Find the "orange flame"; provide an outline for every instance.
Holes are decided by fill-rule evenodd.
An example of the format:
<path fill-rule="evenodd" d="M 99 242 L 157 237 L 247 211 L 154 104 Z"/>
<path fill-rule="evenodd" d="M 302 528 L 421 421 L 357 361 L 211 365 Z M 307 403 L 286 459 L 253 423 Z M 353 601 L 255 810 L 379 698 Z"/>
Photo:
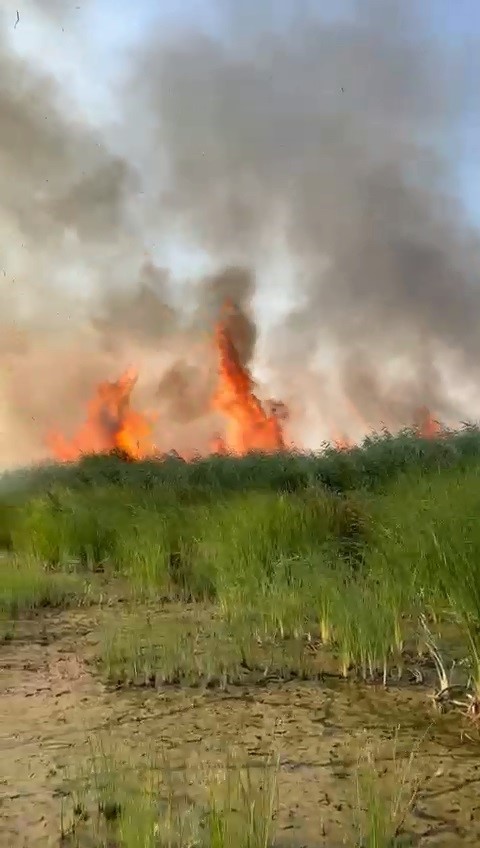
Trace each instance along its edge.
<path fill-rule="evenodd" d="M 348 436 L 339 434 L 335 434 L 332 440 L 332 444 L 335 450 L 340 451 L 348 451 L 354 447 L 354 443 Z"/>
<path fill-rule="evenodd" d="M 217 438 L 212 446 L 216 452 L 227 452 L 238 456 L 257 451 L 261 452 L 272 453 L 284 450 L 285 446 L 280 417 L 273 411 L 268 413 L 254 392 L 254 383 L 248 370 L 241 362 L 229 331 L 226 312 L 225 318 L 216 325 L 215 339 L 219 362 L 219 368 L 217 390 L 212 400 L 212 407 L 223 415 L 226 420 L 226 430 L 224 438 Z"/>
<path fill-rule="evenodd" d="M 416 431 L 421 438 L 434 438 L 440 436 L 444 432 L 444 428 L 442 427 L 441 423 L 434 419 L 428 407 L 423 406 L 417 412 Z"/>
<path fill-rule="evenodd" d="M 104 453 L 118 450 L 133 459 L 139 459 L 151 453 L 152 447 L 150 440 L 153 422 L 149 417 L 133 410 L 130 405 L 131 395 L 138 378 L 137 371 L 128 368 L 115 382 L 104 382 L 98 385 L 96 392 L 88 406 L 87 419 L 74 438 L 70 442 L 62 434 L 53 433 L 48 437 L 48 442 L 56 458 L 65 461 L 73 461 L 83 454 Z"/>
<path fill-rule="evenodd" d="M 211 401 L 211 408 L 221 414 L 225 421 L 225 433 L 211 441 L 211 452 L 242 456 L 252 452 L 276 453 L 287 449 L 281 420 L 286 417 L 286 409 L 283 404 L 274 402 L 263 404 L 255 393 L 255 385 L 249 370 L 242 362 L 232 336 L 232 304 L 226 304 L 226 309 L 216 327 L 214 340 L 218 359 L 218 379 L 216 391 Z M 131 396 L 139 375 L 134 369 L 127 369 L 116 381 L 100 383 L 88 406 L 86 421 L 71 440 L 56 432 L 50 434 L 47 441 L 56 459 L 63 461 L 76 461 L 82 454 L 107 453 L 117 450 L 132 460 L 159 454 L 152 443 L 153 417 L 136 411 L 131 407 Z M 435 420 L 425 406 L 418 411 L 416 429 L 420 437 L 435 438 L 444 432 L 440 423 Z M 330 426 L 333 446 L 340 452 L 354 447 L 355 442 Z M 352 420 L 363 421 L 353 406 L 349 411 Z"/>

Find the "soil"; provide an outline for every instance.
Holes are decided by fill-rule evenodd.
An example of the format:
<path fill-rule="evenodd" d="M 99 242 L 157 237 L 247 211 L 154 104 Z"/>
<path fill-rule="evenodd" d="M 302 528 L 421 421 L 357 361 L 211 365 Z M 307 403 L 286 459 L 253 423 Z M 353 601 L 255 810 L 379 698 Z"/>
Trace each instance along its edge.
<path fill-rule="evenodd" d="M 354 777 L 360 753 L 371 743 L 378 747 L 386 781 L 392 768 L 392 742 L 397 732 L 398 748 L 407 755 L 418 740 L 424 738 L 414 768 L 426 779 L 404 827 L 417 845 L 430 848 L 480 845 L 480 742 L 462 735 L 462 720 L 458 715 L 436 716 L 431 709 L 424 685 L 389 689 L 345 683 L 274 683 L 261 687 L 235 687 L 225 692 L 172 689 L 161 690 L 111 691 L 101 683 L 91 664 L 99 613 L 94 610 L 47 614 L 22 623 L 11 640 L 0 644 L 0 848 L 27 848 L 59 846 L 64 801 L 61 791 L 68 773 L 89 756 L 91 736 L 103 735 L 116 745 L 133 750 L 159 750 L 173 762 L 191 769 L 198 762 L 216 764 L 228 748 L 241 746 L 255 762 L 270 751 L 273 741 L 280 755 L 278 845 L 332 848 L 353 842 L 344 840 L 351 829 L 354 801 Z"/>

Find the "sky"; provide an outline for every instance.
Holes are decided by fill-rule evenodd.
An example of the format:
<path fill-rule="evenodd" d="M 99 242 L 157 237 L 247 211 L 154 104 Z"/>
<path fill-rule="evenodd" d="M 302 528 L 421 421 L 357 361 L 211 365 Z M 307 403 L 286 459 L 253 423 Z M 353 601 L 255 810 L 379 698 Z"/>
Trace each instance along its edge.
<path fill-rule="evenodd" d="M 236 14 L 232 17 L 232 6 L 220 0 L 140 0 L 126 4 L 118 0 L 63 0 L 63 6 L 73 11 L 64 20 L 42 15 L 32 0 L 7 0 L 7 27 L 12 45 L 22 55 L 51 72 L 70 95 L 76 99 L 88 119 L 100 124 L 115 118 L 115 99 L 112 91 L 125 72 L 125 66 L 131 53 L 148 35 L 153 25 L 158 27 L 168 37 L 180 30 L 190 29 L 202 30 L 219 38 L 236 38 L 244 27 L 248 28 L 254 4 L 238 4 Z M 480 227 L 480 129 L 477 110 L 474 106 L 478 93 L 478 81 L 480 77 L 480 4 L 475 0 L 422 0 L 421 8 L 432 36 L 446 44 L 461 55 L 465 66 L 464 117 L 456 133 L 453 158 L 456 162 L 459 191 L 468 213 Z M 349 17 L 349 0 L 304 0 L 303 4 L 323 18 Z M 279 27 L 288 27 L 294 18 L 296 6 L 303 0 L 289 0 L 281 5 L 285 16 L 280 20 L 274 0 L 262 0 L 262 8 L 271 8 L 271 20 Z M 190 264 L 187 258 L 173 246 L 169 259 L 179 263 L 180 270 Z"/>

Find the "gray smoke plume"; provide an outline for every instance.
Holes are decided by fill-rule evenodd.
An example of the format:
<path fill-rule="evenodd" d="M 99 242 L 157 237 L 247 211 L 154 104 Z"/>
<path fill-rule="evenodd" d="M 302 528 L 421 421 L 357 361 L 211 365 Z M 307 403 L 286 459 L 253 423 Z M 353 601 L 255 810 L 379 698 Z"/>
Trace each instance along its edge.
<path fill-rule="evenodd" d="M 325 24 L 305 4 L 276 3 L 277 20 L 271 3 L 265 15 L 257 3 L 249 25 L 245 10 L 241 35 L 231 29 L 229 42 L 194 32 L 170 42 L 158 33 L 138 61 L 134 83 L 136 115 L 142 114 L 138 92 L 144 92 L 143 108 L 154 128 L 147 168 L 167 174 L 158 196 L 165 218 L 218 257 L 235 256 L 254 266 L 280 234 L 297 267 L 292 286 L 296 303 L 271 336 L 269 359 L 286 394 L 304 374 L 318 370 L 315 360 L 320 349 L 336 349 L 336 373 L 340 387 L 367 420 L 408 424 L 418 402 L 431 404 L 438 415 L 459 414 L 441 376 L 446 361 L 461 376 L 477 380 L 480 346 L 477 326 L 480 303 L 480 244 L 456 198 L 453 142 L 467 97 L 463 61 L 430 35 L 419 4 L 402 0 L 357 0 L 350 16 Z M 281 12 L 291 11 L 290 25 L 282 27 Z M 276 297 L 275 280 L 270 281 L 272 299 Z M 315 391 L 315 380 L 309 377 L 309 391 Z"/>
<path fill-rule="evenodd" d="M 131 363 L 139 368 L 140 379 L 135 391 L 135 406 L 157 413 L 156 442 L 160 448 L 206 448 L 215 425 L 209 403 L 215 381 L 215 354 L 210 337 L 224 299 L 232 297 L 239 307 L 232 330 L 245 364 L 252 359 L 256 333 L 249 303 L 255 288 L 251 272 L 230 265 L 201 279 L 188 295 L 189 309 L 173 301 L 170 269 L 158 267 L 146 251 L 145 234 L 155 228 L 159 208 L 148 209 L 141 197 L 148 196 L 148 183 L 158 190 L 161 176 L 142 173 L 108 138 L 108 132 L 92 128 L 68 94 L 53 79 L 16 53 L 6 28 L 26 26 L 33 18 L 59 35 L 75 23 L 78 4 L 43 3 L 25 0 L 16 18 L 11 7 L 0 18 L 4 26 L 0 40 L 0 186 L 2 197 L 0 215 L 4 236 L 2 264 L 3 290 L 0 314 L 0 348 L 2 356 L 0 395 L 0 467 L 42 458 L 49 453 L 44 440 L 53 428 L 73 434 L 85 416 L 87 403 L 98 382 L 115 378 Z"/>
<path fill-rule="evenodd" d="M 104 303 L 115 290 L 116 296 L 139 280 L 139 269 L 144 260 L 143 240 L 132 223 L 129 207 L 136 185 L 135 169 L 117 154 L 111 153 L 100 133 L 90 128 L 76 106 L 46 73 L 42 73 L 14 51 L 7 27 L 12 29 L 14 19 L 8 13 L 0 14 L 0 212 L 2 238 L 0 328 L 1 369 L 0 378 L 0 467 L 44 457 L 46 433 L 53 427 L 70 430 L 79 425 L 88 398 L 98 380 L 116 376 L 130 358 L 135 339 L 124 338 L 121 357 L 108 341 L 115 334 L 92 323 L 92 316 L 102 313 Z M 23 4 L 18 27 L 25 25 L 27 10 Z M 28 4 L 28 14 L 35 14 L 34 4 Z M 54 15 L 55 6 L 52 2 L 46 11 Z"/>
<path fill-rule="evenodd" d="M 357 0 L 345 14 L 324 21 L 305 0 L 235 4 L 221 2 L 223 37 L 192 30 L 167 35 L 163 26 L 129 56 L 129 72 L 116 89 L 117 124 L 94 130 L 67 91 L 16 54 L 7 35 L 0 35 L 0 172 L 2 243 L 0 330 L 2 358 L 0 465 L 43 457 L 43 436 L 52 425 L 71 432 L 80 421 L 86 402 L 98 380 L 114 378 L 131 362 L 141 370 L 137 401 L 160 413 L 156 432 L 162 447 L 203 446 L 211 432 L 208 404 L 216 361 L 209 336 L 222 301 L 230 297 L 241 306 L 235 331 L 245 364 L 264 366 L 271 391 L 288 402 L 296 435 L 317 446 L 334 431 L 363 431 L 369 426 L 410 424 L 416 408 L 427 404 L 438 417 L 456 420 L 478 413 L 468 381 L 477 381 L 480 242 L 455 196 L 455 135 L 471 93 L 465 89 L 464 60 L 433 38 L 415 0 Z M 145 257 L 157 235 L 176 235 L 209 253 L 215 272 L 185 281 L 180 293 L 170 270 Z M 67 30 L 77 11 L 76 4 L 25 2 L 24 7 Z M 0 22 L 13 28 L 12 7 Z M 279 278 L 268 269 L 283 262 Z"/>

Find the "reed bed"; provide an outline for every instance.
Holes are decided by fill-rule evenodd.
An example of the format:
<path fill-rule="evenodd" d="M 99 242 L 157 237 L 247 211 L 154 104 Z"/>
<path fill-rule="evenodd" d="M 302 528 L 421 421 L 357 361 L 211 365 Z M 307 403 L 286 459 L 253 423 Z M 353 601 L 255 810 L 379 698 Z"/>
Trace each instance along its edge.
<path fill-rule="evenodd" d="M 97 572 L 125 582 L 136 604 L 184 602 L 210 606 L 213 619 L 220 619 L 223 627 L 207 640 L 220 666 L 215 669 L 204 653 L 201 670 L 195 644 L 198 634 L 182 635 L 178 646 L 159 647 L 156 633 L 141 626 L 142 612 L 138 614 L 137 636 L 123 649 L 128 659 L 118 679 L 136 678 L 127 668 L 142 662 L 158 682 L 157 666 L 165 662 L 165 650 L 176 656 L 174 679 L 235 679 L 238 666 L 269 667 L 265 656 L 256 661 L 253 643 L 273 652 L 270 666 L 308 677 L 332 669 L 329 652 L 339 675 L 387 684 L 413 674 L 420 680 L 425 652 L 438 674 L 438 695 L 450 689 L 449 663 L 465 670 L 460 685 L 464 710 L 476 716 L 480 697 L 480 496 L 479 433 L 468 427 L 462 432 L 434 440 L 419 440 L 411 434 L 368 439 L 364 447 L 340 454 L 331 451 L 319 456 L 246 457 L 243 461 L 217 457 L 188 464 L 172 458 L 158 463 L 125 463 L 114 457 L 89 457 L 74 466 L 38 470 L 4 484 L 0 504 L 0 534 L 6 554 L 13 563 L 4 591 L 8 608 L 62 603 L 78 581 L 87 581 Z M 231 645 L 224 656 L 214 645 Z M 106 662 L 118 671 L 119 659 Z M 446 634 L 455 635 L 450 646 Z"/>

